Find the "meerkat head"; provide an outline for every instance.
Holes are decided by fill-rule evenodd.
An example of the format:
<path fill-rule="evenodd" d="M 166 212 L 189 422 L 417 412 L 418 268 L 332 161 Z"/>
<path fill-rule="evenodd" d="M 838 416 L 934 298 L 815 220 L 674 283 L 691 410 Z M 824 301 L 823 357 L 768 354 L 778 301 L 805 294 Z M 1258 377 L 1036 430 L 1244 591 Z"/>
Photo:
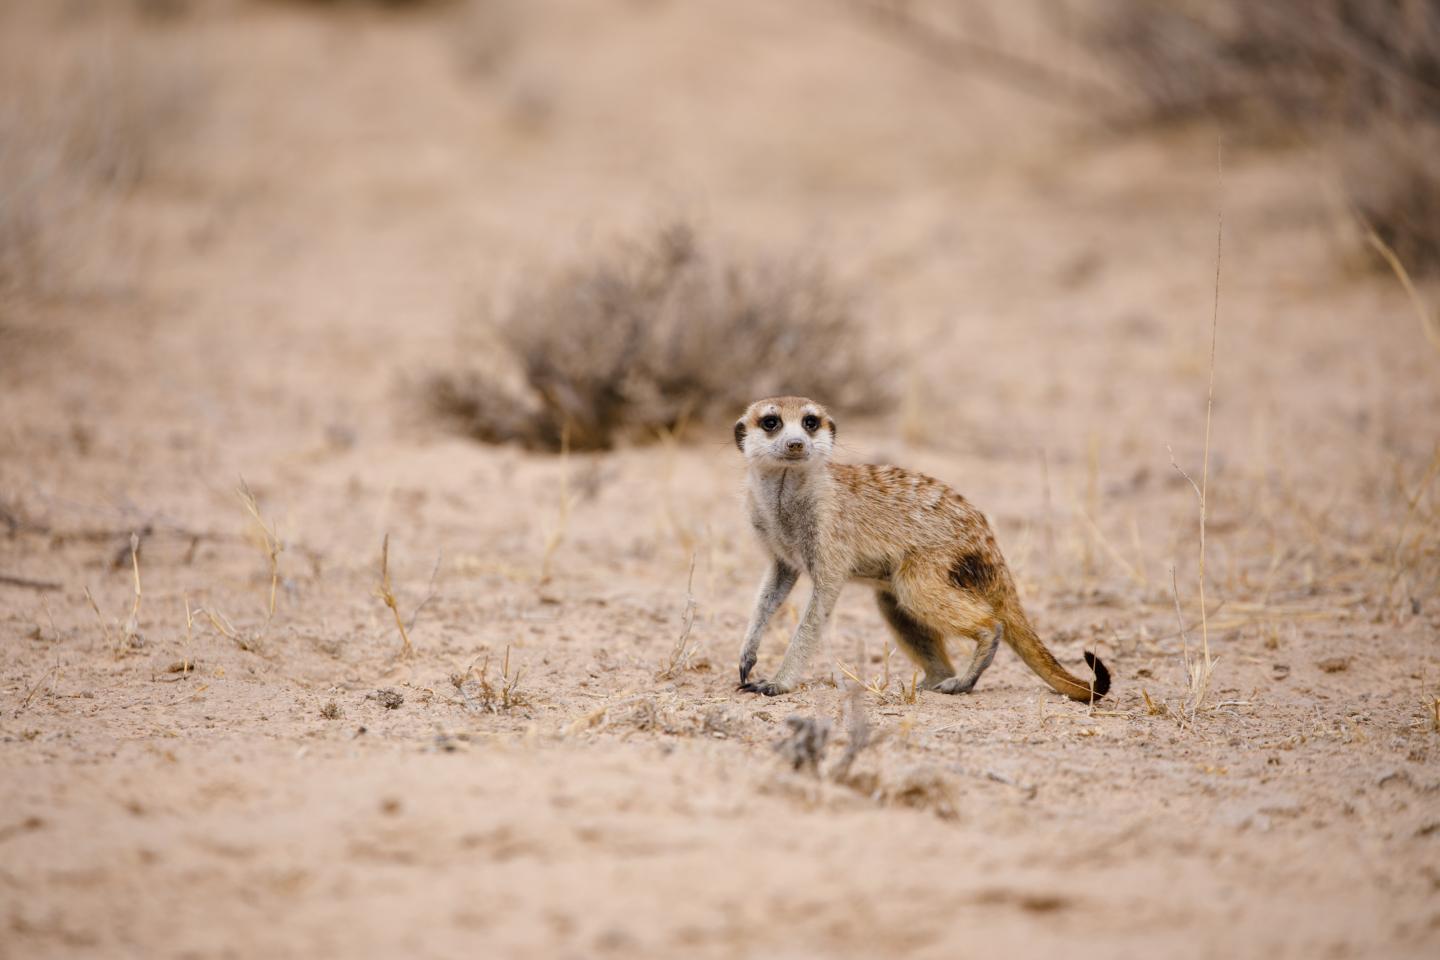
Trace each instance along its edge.
<path fill-rule="evenodd" d="M 750 466 L 762 468 L 790 468 L 827 462 L 832 454 L 836 430 L 835 421 L 821 404 L 803 397 L 776 397 L 755 401 L 734 425 L 734 440 Z"/>

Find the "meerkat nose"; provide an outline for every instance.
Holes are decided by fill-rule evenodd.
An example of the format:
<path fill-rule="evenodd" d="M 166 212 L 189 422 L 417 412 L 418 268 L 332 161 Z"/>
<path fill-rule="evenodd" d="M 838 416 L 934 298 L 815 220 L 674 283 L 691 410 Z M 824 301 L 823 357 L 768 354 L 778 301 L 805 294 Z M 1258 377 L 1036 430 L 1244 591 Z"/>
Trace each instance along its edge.
<path fill-rule="evenodd" d="M 803 440 L 793 439 L 788 441 L 786 445 L 788 452 L 797 453 L 802 452 L 805 445 Z"/>

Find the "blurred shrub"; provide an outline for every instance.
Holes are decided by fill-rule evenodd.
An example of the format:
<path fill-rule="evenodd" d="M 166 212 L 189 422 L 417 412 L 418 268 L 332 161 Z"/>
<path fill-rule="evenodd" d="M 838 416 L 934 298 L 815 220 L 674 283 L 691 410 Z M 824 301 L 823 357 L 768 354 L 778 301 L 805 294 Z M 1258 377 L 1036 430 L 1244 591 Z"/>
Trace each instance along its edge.
<path fill-rule="evenodd" d="M 733 417 L 757 397 L 785 393 L 809 394 L 844 412 L 873 410 L 886 403 L 879 362 L 865 342 L 850 299 L 837 289 L 820 263 L 791 259 L 730 260 L 681 222 L 535 283 L 488 329 L 505 361 L 498 365 L 481 350 L 474 365 L 432 376 L 427 387 L 433 408 L 477 439 L 555 451 L 566 435 L 571 449 L 605 449 L 622 439 L 644 440 L 691 422 Z"/>
<path fill-rule="evenodd" d="M 397 10 L 416 9 L 449 5 L 457 0 L 261 0 L 268 3 L 285 3 L 320 8 L 361 8 L 368 7 Z"/>
<path fill-rule="evenodd" d="M 1358 211 L 1411 267 L 1434 269 L 1440 266 L 1440 168 L 1435 150 L 1440 123 L 1440 1 L 1424 0 L 1112 0 L 1093 33 L 1104 53 L 1121 66 L 1152 120 L 1181 120 L 1204 114 L 1223 116 L 1260 135 L 1301 136 L 1334 145 L 1349 196 Z"/>
<path fill-rule="evenodd" d="M 0 115 L 0 326 L 9 323 L 35 299 L 62 283 L 66 248 L 75 228 L 75 213 L 83 190 L 66 170 L 63 149 L 56 143 L 32 135 L 32 131 Z"/>
<path fill-rule="evenodd" d="M 10 85 L 0 100 L 0 323 L 11 321 L 38 301 L 106 283 L 88 272 L 100 259 L 112 264 L 118 259 L 104 237 L 125 194 L 159 171 L 169 151 L 202 112 L 210 85 L 192 62 L 161 51 L 139 48 L 128 34 L 122 44 L 102 37 L 11 59 L 5 66 L 4 78 Z"/>

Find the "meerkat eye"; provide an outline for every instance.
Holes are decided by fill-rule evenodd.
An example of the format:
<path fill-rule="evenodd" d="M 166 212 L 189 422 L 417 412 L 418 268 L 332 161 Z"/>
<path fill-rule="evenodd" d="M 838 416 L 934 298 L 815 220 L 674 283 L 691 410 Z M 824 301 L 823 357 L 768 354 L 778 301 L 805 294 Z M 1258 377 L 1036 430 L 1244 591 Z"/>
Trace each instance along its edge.
<path fill-rule="evenodd" d="M 779 417 L 772 415 L 762 418 L 759 422 L 761 427 L 767 432 L 772 432 L 779 428 L 781 421 Z"/>
<path fill-rule="evenodd" d="M 819 429 L 821 422 L 818 416 L 811 414 L 804 416 L 802 421 L 802 425 L 808 432 L 813 432 Z"/>

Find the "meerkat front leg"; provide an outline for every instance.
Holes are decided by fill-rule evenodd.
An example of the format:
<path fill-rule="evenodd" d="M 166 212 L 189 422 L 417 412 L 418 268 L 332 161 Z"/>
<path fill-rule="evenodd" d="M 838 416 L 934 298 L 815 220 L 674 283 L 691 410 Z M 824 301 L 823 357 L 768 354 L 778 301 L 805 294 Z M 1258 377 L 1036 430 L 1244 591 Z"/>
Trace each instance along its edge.
<path fill-rule="evenodd" d="M 795 688 L 820 643 L 824 626 L 827 622 L 844 583 L 844 577 L 814 577 L 814 586 L 805 612 L 789 645 L 781 665 L 774 678 L 767 681 L 757 680 L 741 685 L 741 690 L 773 696 L 789 692 Z"/>
<path fill-rule="evenodd" d="M 798 571 L 778 558 L 772 562 L 761 585 L 752 617 L 746 633 L 739 664 L 740 687 L 745 688 L 750 673 L 756 663 L 759 645 L 768 622 L 790 593 L 798 577 Z"/>

